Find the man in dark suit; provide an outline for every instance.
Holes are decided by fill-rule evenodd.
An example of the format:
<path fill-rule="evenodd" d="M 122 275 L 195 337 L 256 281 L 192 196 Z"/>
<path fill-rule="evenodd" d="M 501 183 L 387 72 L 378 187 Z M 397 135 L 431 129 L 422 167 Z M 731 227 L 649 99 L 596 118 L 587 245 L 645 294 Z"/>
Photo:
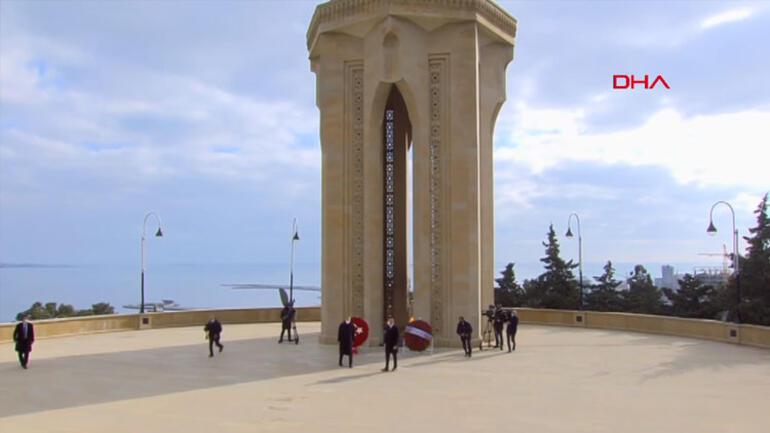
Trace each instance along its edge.
<path fill-rule="evenodd" d="M 516 347 L 516 343 L 515 338 L 517 330 L 519 319 L 515 311 L 511 311 L 510 317 L 507 324 L 506 331 L 507 338 L 508 352 L 515 351 Z"/>
<path fill-rule="evenodd" d="M 397 358 L 399 335 L 399 328 L 396 326 L 393 318 L 388 318 L 387 324 L 384 335 L 385 350 L 386 356 L 386 364 L 383 370 L 385 372 L 389 371 L 389 365 L 391 354 L 393 358 L 393 371 L 397 370 Z"/>
<path fill-rule="evenodd" d="M 506 320 L 505 314 L 500 305 L 498 304 L 495 311 L 493 324 L 495 335 L 495 348 L 499 348 L 502 352 L 503 348 L 503 330 L 504 324 Z"/>
<path fill-rule="evenodd" d="M 349 368 L 352 368 L 353 358 L 353 353 L 352 355 L 356 327 L 353 323 L 350 316 L 340 324 L 338 331 L 339 353 L 339 366 L 342 366 L 343 355 L 347 355 L 349 359 Z"/>
<path fill-rule="evenodd" d="M 463 316 L 460 316 L 456 332 L 460 336 L 464 351 L 465 351 L 465 356 L 470 357 L 472 356 L 471 337 L 473 329 L 470 323 L 466 321 Z"/>
<path fill-rule="evenodd" d="M 205 326 L 203 330 L 207 333 L 207 337 L 209 341 L 209 345 L 210 357 L 214 357 L 213 346 L 215 343 L 219 349 L 219 352 L 222 352 L 223 346 L 220 342 L 220 335 L 222 331 L 222 327 L 220 322 L 214 317 L 211 317 Z"/>
<path fill-rule="evenodd" d="M 284 334 L 286 331 L 288 338 L 288 342 L 293 342 L 292 338 L 291 329 L 294 319 L 296 311 L 293 307 L 293 304 L 288 304 L 282 309 L 281 313 L 281 317 L 282 327 L 281 334 L 279 339 L 279 343 L 282 343 Z"/>
<path fill-rule="evenodd" d="M 32 346 L 35 340 L 34 333 L 34 326 L 28 321 L 29 317 L 28 315 L 24 315 L 21 322 L 14 328 L 13 339 L 15 343 L 15 349 L 18 353 L 19 362 L 24 369 L 26 369 L 29 361 L 29 354 L 32 350 Z"/>

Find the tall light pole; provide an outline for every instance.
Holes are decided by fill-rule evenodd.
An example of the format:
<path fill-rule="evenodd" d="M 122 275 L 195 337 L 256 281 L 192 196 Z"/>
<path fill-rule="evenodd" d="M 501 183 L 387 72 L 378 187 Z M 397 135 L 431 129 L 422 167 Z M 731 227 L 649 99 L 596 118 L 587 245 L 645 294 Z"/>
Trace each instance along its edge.
<path fill-rule="evenodd" d="M 158 228 L 155 234 L 156 237 L 162 237 L 163 235 L 161 227 L 162 223 L 160 217 L 154 212 L 148 212 L 145 216 L 143 224 L 142 234 L 141 239 L 141 292 L 140 315 L 145 313 L 144 305 L 145 307 L 145 288 L 144 290 L 145 283 L 144 274 L 145 276 L 144 253 L 144 246 L 146 234 L 146 225 L 148 220 L 150 216 L 154 216 L 157 220 L 158 224 Z"/>
<path fill-rule="evenodd" d="M 710 235 L 715 235 L 717 230 L 713 223 L 713 212 L 715 207 L 720 204 L 726 205 L 729 209 L 732 215 L 733 239 L 733 255 L 734 273 L 736 284 L 736 298 L 737 302 L 736 311 L 736 323 L 741 323 L 740 310 L 741 301 L 740 280 L 740 258 L 738 254 L 739 250 L 739 234 L 736 226 L 734 209 L 727 201 L 718 201 L 712 205 L 709 215 L 709 225 L 706 231 Z"/>
<path fill-rule="evenodd" d="M 582 237 L 581 232 L 580 219 L 577 213 L 571 213 L 568 218 L 568 229 L 565 236 L 572 239 L 573 235 L 571 229 L 571 222 L 573 215 L 577 222 L 578 239 L 579 249 L 579 310 L 583 310 L 583 294 L 582 253 Z"/>
<path fill-rule="evenodd" d="M 293 276 L 294 254 L 294 245 L 295 241 L 299 241 L 300 239 L 298 235 L 298 229 L 296 221 L 296 217 L 293 221 L 292 231 L 293 233 L 291 241 L 291 251 L 290 274 L 290 282 L 289 301 L 292 307 L 294 303 L 293 292 Z"/>

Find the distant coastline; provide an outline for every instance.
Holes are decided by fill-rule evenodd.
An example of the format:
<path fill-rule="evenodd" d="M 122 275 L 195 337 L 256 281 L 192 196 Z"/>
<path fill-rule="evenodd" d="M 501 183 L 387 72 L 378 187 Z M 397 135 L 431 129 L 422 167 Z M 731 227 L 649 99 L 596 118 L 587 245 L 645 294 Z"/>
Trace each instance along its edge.
<path fill-rule="evenodd" d="M 140 303 L 140 280 L 139 263 L 124 263 L 110 264 L 51 262 L 0 262 L 0 322 L 12 321 L 18 313 L 27 309 L 35 302 L 54 302 L 68 304 L 82 310 L 96 303 L 107 302 L 114 306 L 117 313 L 135 312 L 121 307 Z M 232 263 L 166 264 L 152 262 L 146 275 L 145 302 L 159 302 L 163 299 L 171 299 L 188 308 L 238 308 L 279 307 L 281 303 L 277 291 L 261 290 L 235 290 L 222 284 L 243 283 L 258 283 L 285 284 L 289 278 L 289 264 L 251 263 Z M 321 267 L 319 263 L 295 263 L 294 280 L 295 285 L 318 285 L 321 280 Z M 515 265 L 516 279 L 520 284 L 526 279 L 535 278 L 544 271 L 541 262 L 522 262 Z M 319 305 L 321 299 L 316 292 L 295 293 L 299 306 Z M 601 274 L 604 262 L 585 262 L 583 275 L 588 279 Z M 634 262 L 615 262 L 618 279 L 626 277 L 633 270 Z M 704 263 L 668 263 L 681 272 L 687 272 Z M 661 275 L 660 266 L 667 263 L 646 262 L 646 268 L 656 277 Z M 495 267 L 496 279 L 506 263 L 498 262 Z"/>

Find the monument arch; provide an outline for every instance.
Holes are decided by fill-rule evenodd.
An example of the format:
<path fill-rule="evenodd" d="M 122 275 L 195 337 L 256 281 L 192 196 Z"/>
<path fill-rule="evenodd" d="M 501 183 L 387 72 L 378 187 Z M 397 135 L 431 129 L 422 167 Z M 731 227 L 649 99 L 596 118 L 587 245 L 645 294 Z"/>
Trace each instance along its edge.
<path fill-rule="evenodd" d="M 406 320 L 408 249 L 414 258 L 414 315 L 431 323 L 437 345 L 457 345 L 454 329 L 457 316 L 463 315 L 480 331 L 480 309 L 493 300 L 493 226 L 492 139 L 496 117 L 505 98 L 505 69 L 512 58 L 517 21 L 490 0 L 336 0 L 318 5 L 308 31 L 308 47 L 317 82 L 317 99 L 321 120 L 322 180 L 322 342 L 336 342 L 336 325 L 348 314 L 363 317 L 370 323 L 373 334 L 372 343 L 379 343 L 385 318 L 392 315 L 403 329 Z M 406 157 L 411 146 L 413 164 L 412 197 L 406 200 Z M 409 246 L 405 229 L 412 214 L 413 244 Z"/>

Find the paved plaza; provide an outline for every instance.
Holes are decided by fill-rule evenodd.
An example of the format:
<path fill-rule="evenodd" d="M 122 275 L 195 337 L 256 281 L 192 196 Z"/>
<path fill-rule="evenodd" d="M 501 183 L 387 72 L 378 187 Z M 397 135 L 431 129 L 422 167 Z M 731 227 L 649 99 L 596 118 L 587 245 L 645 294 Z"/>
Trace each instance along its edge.
<path fill-rule="evenodd" d="M 224 325 L 224 352 L 210 360 L 202 327 L 122 332 L 41 340 L 36 343 L 28 371 L 20 369 L 11 344 L 0 344 L 0 432 L 299 432 L 485 432 L 502 431 L 541 432 L 765 432 L 770 424 L 770 351 L 712 342 L 673 337 L 598 330 L 522 325 L 519 332 L 519 350 L 513 353 L 486 350 L 466 360 L 460 350 L 442 349 L 432 354 L 403 353 L 397 372 L 382 373 L 383 359 L 380 348 L 367 348 L 352 369 L 338 367 L 336 347 L 317 344 L 320 323 L 300 323 L 301 345 L 276 344 L 280 324 Z"/>

